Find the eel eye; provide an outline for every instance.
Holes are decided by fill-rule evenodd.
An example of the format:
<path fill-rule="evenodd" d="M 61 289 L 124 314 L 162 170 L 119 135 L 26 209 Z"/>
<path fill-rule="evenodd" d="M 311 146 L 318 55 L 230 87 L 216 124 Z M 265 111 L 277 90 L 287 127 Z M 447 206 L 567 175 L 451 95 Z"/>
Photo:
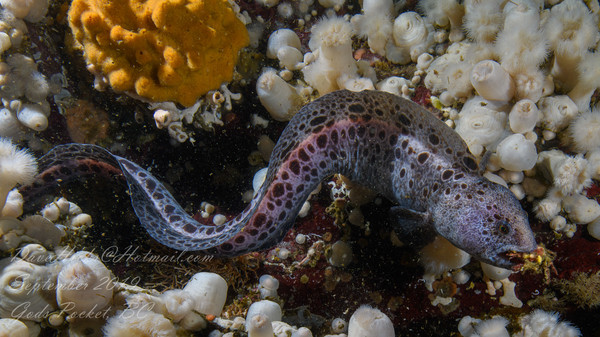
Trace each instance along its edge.
<path fill-rule="evenodd" d="M 510 233 L 511 229 L 511 228 L 510 224 L 504 221 L 498 223 L 498 231 L 499 229 L 500 233 L 505 234 L 505 235 Z"/>

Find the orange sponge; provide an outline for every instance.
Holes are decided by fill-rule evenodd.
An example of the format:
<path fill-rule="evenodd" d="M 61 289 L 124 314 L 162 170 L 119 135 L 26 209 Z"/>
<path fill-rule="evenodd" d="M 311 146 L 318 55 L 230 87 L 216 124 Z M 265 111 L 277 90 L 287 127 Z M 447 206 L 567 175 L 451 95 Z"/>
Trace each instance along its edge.
<path fill-rule="evenodd" d="M 227 0 L 73 0 L 68 13 L 69 23 L 75 39 L 83 50 L 87 63 L 99 71 L 115 91 L 129 91 L 152 101 L 173 101 L 188 106 L 193 105 L 204 93 L 217 88 L 224 82 L 231 80 L 239 50 L 250 42 L 245 26 L 237 17 Z"/>

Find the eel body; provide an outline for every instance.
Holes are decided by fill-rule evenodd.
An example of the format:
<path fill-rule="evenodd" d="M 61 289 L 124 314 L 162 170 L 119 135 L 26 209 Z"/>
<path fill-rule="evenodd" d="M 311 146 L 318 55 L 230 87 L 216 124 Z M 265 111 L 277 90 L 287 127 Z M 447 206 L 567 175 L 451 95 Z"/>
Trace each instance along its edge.
<path fill-rule="evenodd" d="M 412 102 L 388 93 L 373 91 L 354 92 L 340 91 L 325 95 L 302 108 L 290 121 L 273 150 L 264 184 L 244 211 L 222 226 L 201 225 L 187 214 L 161 183 L 148 172 L 136 164 L 94 145 L 70 144 L 58 146 L 41 159 L 47 170 L 41 174 L 43 181 L 51 181 L 60 171 L 56 164 L 65 162 L 64 158 L 76 158 L 84 170 L 97 170 L 81 163 L 87 158 L 120 168 L 127 179 L 134 209 L 142 224 L 153 238 L 165 245 L 180 250 L 201 250 L 220 256 L 235 256 L 272 247 L 283 238 L 292 225 L 303 203 L 322 180 L 334 173 L 340 173 L 353 181 L 371 188 L 397 204 L 390 212 L 402 237 L 428 236 L 433 233 L 441 235 L 457 246 L 480 260 L 505 268 L 513 265 L 505 253 L 534 251 L 536 245 L 526 213 L 509 190 L 482 177 L 477 163 L 460 137 L 451 129 L 425 109 Z"/>

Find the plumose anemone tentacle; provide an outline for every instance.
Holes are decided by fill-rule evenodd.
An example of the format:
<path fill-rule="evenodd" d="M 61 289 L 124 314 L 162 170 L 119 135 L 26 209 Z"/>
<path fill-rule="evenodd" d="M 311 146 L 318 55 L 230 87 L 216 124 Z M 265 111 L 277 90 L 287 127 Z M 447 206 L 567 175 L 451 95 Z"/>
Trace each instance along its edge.
<path fill-rule="evenodd" d="M 454 131 L 419 105 L 394 95 L 376 91 L 351 92 L 338 91 L 323 96 L 302 108 L 290 121 L 274 148 L 265 181 L 260 190 L 242 213 L 222 226 L 209 226 L 200 224 L 187 215 L 161 183 L 148 172 L 132 162 L 104 151 L 102 156 L 112 156 L 122 169 L 130 188 L 133 206 L 142 223 L 156 240 L 172 248 L 184 250 L 202 250 L 220 256 L 234 256 L 271 247 L 279 242 L 291 227 L 303 203 L 323 179 L 334 173 L 341 173 L 357 183 L 370 187 L 397 204 L 394 211 L 398 232 L 407 236 L 417 233 L 433 232 L 443 236 L 455 245 L 481 260 L 503 267 L 512 266 L 504 256 L 507 251 L 529 252 L 537 248 L 525 213 L 510 190 L 481 177 L 477 163 L 464 142 Z M 90 145 L 77 145 L 83 151 L 93 151 Z"/>

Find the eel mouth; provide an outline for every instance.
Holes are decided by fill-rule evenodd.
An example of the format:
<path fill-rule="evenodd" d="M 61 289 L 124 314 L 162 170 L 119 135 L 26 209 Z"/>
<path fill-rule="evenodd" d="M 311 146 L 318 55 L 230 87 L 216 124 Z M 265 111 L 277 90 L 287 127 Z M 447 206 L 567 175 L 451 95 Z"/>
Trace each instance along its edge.
<path fill-rule="evenodd" d="M 530 262 L 538 265 L 542 263 L 546 255 L 546 251 L 544 247 L 538 246 L 533 250 L 527 251 L 523 251 L 509 250 L 498 254 L 499 259 L 503 260 L 513 271 L 519 271 L 526 263 Z"/>
<path fill-rule="evenodd" d="M 499 253 L 498 256 L 499 260 L 508 268 L 514 271 L 519 271 L 528 259 L 528 255 L 531 255 L 531 252 L 520 252 L 512 250 L 511 251 L 507 251 Z"/>

